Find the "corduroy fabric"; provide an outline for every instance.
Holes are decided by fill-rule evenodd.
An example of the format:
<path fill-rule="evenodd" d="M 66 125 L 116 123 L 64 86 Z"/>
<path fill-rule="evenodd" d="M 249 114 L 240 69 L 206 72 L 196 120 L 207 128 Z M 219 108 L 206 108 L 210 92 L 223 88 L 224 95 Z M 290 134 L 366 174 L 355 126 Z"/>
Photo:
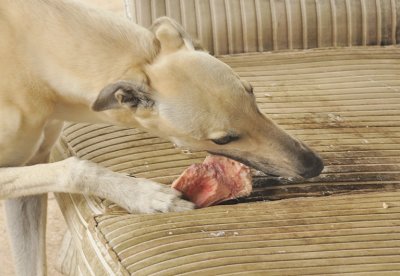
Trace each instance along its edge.
<path fill-rule="evenodd" d="M 398 43 L 400 38 L 400 1 L 396 0 L 149 0 L 127 0 L 127 15 L 135 22 L 144 26 L 150 26 L 155 19 L 161 16 L 169 16 L 180 22 L 192 36 L 200 41 L 207 50 L 216 55 L 279 50 L 304 49 L 327 47 L 366 45 L 394 45 Z"/>

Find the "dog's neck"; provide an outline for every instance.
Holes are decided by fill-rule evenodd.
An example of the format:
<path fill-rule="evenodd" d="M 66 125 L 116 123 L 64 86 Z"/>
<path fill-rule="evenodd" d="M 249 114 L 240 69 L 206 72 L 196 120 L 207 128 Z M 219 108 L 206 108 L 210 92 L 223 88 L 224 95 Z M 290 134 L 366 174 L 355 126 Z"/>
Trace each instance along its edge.
<path fill-rule="evenodd" d="M 158 50 L 156 46 L 154 34 L 147 29 L 108 13 L 95 12 L 80 5 L 71 3 L 66 4 L 61 1 L 46 2 L 52 14 L 40 14 L 46 9 L 36 9 L 33 2 L 28 1 L 28 5 L 32 5 L 31 9 L 23 7 L 29 20 L 24 20 L 25 23 L 38 18 L 43 18 L 42 22 L 29 30 L 36 34 L 29 36 L 35 41 L 24 41 L 26 48 L 21 50 L 30 62 L 31 71 L 38 75 L 45 86 L 55 93 L 56 110 L 55 119 L 84 122 L 108 122 L 112 123 L 123 122 L 122 118 L 128 111 L 120 110 L 105 112 L 94 112 L 90 108 L 101 90 L 107 85 L 120 79 L 141 81 L 144 77 L 142 68 L 156 56 Z M 27 26 L 22 25 L 18 27 L 24 30 Z M 57 38 L 49 41 L 49 32 L 51 38 Z M 23 3 L 17 1 L 16 5 Z M 27 47 L 29 51 L 24 51 Z M 17 22 L 18 18 L 13 19 Z"/>

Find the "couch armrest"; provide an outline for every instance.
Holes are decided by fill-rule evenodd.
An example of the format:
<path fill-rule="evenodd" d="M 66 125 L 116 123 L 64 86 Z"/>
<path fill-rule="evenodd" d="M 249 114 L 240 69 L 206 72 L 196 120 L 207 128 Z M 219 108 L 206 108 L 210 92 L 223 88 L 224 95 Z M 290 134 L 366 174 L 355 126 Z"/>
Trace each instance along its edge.
<path fill-rule="evenodd" d="M 214 54 L 218 55 L 251 52 L 259 52 L 276 50 L 305 49 L 324 47 L 351 46 L 360 45 L 382 45 L 397 44 L 400 39 L 399 21 L 400 17 L 400 3 L 396 0 L 233 0 L 125 0 L 128 15 L 133 21 L 148 27 L 156 18 L 166 15 L 175 19 L 194 37 L 200 40 L 204 47 Z"/>

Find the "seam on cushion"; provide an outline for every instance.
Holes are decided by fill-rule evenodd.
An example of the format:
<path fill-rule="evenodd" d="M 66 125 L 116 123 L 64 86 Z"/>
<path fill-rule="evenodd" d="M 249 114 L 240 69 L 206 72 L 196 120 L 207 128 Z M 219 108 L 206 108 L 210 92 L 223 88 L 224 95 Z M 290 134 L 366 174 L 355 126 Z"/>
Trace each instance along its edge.
<path fill-rule="evenodd" d="M 96 218 L 100 215 L 96 215 L 91 218 L 89 222 L 88 230 L 89 238 L 91 242 L 95 242 L 94 246 L 92 246 L 100 262 L 107 271 L 111 271 L 117 274 L 126 275 L 131 275 L 127 269 L 123 264 L 117 253 L 116 253 L 111 245 L 102 232 L 98 227 L 98 223 Z M 114 264 L 117 263 L 118 270 L 116 272 L 113 268 L 112 264 L 116 265 Z M 104 256 L 109 256 L 111 260 L 108 260 Z M 107 268 L 103 265 L 105 264 L 109 267 Z M 99 247 L 102 246 L 102 248 Z"/>
<path fill-rule="evenodd" d="M 396 35 L 397 29 L 397 7 L 396 2 L 395 0 L 391 0 L 392 20 L 392 45 L 396 45 L 397 41 Z"/>

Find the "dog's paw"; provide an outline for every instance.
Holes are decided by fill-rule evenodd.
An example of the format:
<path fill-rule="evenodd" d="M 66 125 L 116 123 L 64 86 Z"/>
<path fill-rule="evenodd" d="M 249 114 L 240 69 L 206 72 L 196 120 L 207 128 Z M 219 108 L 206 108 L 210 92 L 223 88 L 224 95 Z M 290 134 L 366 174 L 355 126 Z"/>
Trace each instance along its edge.
<path fill-rule="evenodd" d="M 137 179 L 138 183 L 131 185 L 132 189 L 126 192 L 123 197 L 125 199 L 121 206 L 130 212 L 151 213 L 156 213 L 160 212 L 164 213 L 169 212 L 178 212 L 191 210 L 195 208 L 194 204 L 181 198 L 181 193 L 173 189 L 168 186 L 144 179 Z"/>

